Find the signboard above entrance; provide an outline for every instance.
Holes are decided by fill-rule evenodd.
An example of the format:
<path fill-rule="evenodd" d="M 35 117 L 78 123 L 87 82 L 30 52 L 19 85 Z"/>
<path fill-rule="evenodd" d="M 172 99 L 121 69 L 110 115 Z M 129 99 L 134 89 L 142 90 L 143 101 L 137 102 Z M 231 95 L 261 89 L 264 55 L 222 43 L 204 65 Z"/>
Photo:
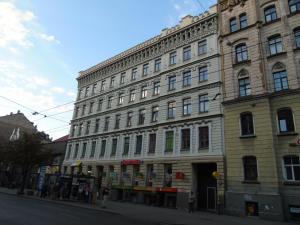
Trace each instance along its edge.
<path fill-rule="evenodd" d="M 123 165 L 139 165 L 143 162 L 140 160 L 122 160 L 121 163 Z"/>

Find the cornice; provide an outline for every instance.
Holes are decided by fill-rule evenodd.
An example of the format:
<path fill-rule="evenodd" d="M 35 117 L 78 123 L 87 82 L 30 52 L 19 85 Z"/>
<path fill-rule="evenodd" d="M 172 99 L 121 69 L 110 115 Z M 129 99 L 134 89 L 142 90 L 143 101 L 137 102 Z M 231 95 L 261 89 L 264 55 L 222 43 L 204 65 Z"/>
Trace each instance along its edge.
<path fill-rule="evenodd" d="M 128 68 L 135 66 L 151 59 L 159 56 L 167 52 L 202 38 L 208 35 L 215 34 L 217 33 L 217 13 L 212 13 L 202 19 L 197 17 L 192 17 L 197 19 L 189 25 L 170 33 L 165 36 L 155 37 L 122 53 L 95 66 L 87 70 L 80 72 L 80 76 L 76 79 L 80 81 L 84 78 L 92 76 L 104 76 L 108 74 L 117 73 L 125 70 Z"/>

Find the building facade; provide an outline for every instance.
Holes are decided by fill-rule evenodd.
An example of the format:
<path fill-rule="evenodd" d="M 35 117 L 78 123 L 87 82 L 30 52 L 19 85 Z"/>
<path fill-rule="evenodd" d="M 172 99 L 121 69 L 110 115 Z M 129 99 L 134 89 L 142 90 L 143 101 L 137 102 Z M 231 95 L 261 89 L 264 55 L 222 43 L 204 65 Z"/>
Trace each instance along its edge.
<path fill-rule="evenodd" d="M 209 11 L 197 16 L 187 16 L 175 27 L 162 30 L 161 34 L 89 69 L 81 72 L 78 78 L 78 97 L 75 106 L 64 164 L 65 173 L 73 174 L 78 172 L 78 163 L 82 164 L 83 173 L 89 172 L 96 177 L 98 187 L 108 186 L 112 187 L 112 198 L 169 207 L 187 208 L 189 191 L 193 191 L 196 195 L 196 204 L 198 209 L 206 209 L 214 211 L 223 206 L 224 186 L 223 112 L 221 107 L 222 97 L 222 92 L 220 72 L 220 57 L 218 45 L 217 6 L 212 6 Z"/>
<path fill-rule="evenodd" d="M 219 0 L 218 4 L 220 35 L 219 39 L 222 57 L 221 65 L 223 86 L 226 160 L 226 200 L 226 211 L 231 214 L 258 216 L 273 219 L 288 219 L 299 218 L 300 210 L 300 164 L 299 160 L 300 146 L 299 138 L 300 104 L 300 72 L 299 61 L 300 33 L 300 1 L 286 0 Z"/>

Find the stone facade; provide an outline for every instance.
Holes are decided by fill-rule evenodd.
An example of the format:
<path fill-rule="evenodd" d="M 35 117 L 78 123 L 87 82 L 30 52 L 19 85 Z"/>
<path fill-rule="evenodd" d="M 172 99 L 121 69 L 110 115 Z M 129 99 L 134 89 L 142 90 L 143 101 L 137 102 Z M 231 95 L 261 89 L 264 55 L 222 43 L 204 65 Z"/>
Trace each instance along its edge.
<path fill-rule="evenodd" d="M 300 208 L 299 168 L 299 144 L 297 144 L 299 128 L 299 84 L 300 73 L 299 68 L 299 36 L 297 32 L 300 25 L 299 10 L 298 6 L 293 5 L 293 1 L 284 0 L 280 1 L 257 0 L 237 1 L 227 1 L 220 0 L 218 5 L 220 34 L 220 46 L 222 54 L 222 72 L 224 96 L 224 111 L 226 162 L 226 178 L 227 182 L 226 199 L 226 211 L 232 214 L 245 215 L 253 215 L 273 219 L 291 219 L 296 218 Z M 294 163 L 288 162 L 294 159 Z"/>
<path fill-rule="evenodd" d="M 78 98 L 75 104 L 74 115 L 71 125 L 70 135 L 64 165 L 67 169 L 66 173 L 77 173 L 76 162 L 81 162 L 83 166 L 83 174 L 90 170 L 97 179 L 98 186 L 112 186 L 112 198 L 170 207 L 187 208 L 189 191 L 193 190 L 196 195 L 197 208 L 217 211 L 217 207 L 223 207 L 224 187 L 223 111 L 221 105 L 222 98 L 219 96 L 222 92 L 220 72 L 220 57 L 218 45 L 217 18 L 217 6 L 212 6 L 209 11 L 196 17 L 188 16 L 182 19 L 179 25 L 169 29 L 164 29 L 161 34 L 120 54 L 85 71 L 80 72 L 78 79 Z M 219 171 L 216 178 L 211 174 L 215 171 Z"/>

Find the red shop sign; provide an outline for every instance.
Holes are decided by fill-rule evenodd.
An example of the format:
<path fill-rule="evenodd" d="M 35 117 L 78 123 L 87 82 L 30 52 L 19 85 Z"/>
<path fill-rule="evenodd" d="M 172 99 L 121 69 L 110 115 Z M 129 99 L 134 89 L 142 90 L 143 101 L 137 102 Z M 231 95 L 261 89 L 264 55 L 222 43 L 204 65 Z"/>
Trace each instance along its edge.
<path fill-rule="evenodd" d="M 296 145 L 300 145 L 300 139 L 299 137 L 296 143 Z"/>
<path fill-rule="evenodd" d="M 138 165 L 142 163 L 142 161 L 140 160 L 122 160 L 121 163 L 123 165 Z"/>
<path fill-rule="evenodd" d="M 176 172 L 176 179 L 183 180 L 185 176 L 186 175 L 182 172 Z"/>

